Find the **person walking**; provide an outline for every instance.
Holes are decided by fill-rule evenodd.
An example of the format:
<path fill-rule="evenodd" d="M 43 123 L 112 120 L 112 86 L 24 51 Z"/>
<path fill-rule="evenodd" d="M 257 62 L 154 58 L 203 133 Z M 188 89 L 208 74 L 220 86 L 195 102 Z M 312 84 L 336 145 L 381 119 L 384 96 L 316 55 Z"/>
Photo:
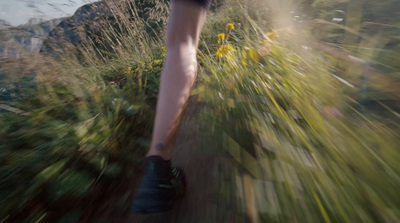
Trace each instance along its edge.
<path fill-rule="evenodd" d="M 161 81 L 153 133 L 152 139 L 148 153 L 145 159 L 144 170 L 144 176 L 132 204 L 134 213 L 153 213 L 164 212 L 171 209 L 176 199 L 183 195 L 185 188 L 185 179 L 182 169 L 171 167 L 172 148 L 179 125 L 189 97 L 189 95 L 196 78 L 197 64 L 196 56 L 200 34 L 206 18 L 208 9 L 210 4 L 210 0 L 172 0 L 170 15 L 167 26 L 166 45 L 167 54 L 161 77 Z"/>

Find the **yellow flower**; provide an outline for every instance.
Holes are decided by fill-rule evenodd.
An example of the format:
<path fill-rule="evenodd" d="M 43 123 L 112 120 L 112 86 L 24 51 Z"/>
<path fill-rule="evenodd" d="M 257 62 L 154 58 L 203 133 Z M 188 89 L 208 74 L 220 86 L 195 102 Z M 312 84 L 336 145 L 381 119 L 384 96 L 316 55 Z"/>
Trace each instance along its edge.
<path fill-rule="evenodd" d="M 230 11 L 232 11 L 232 8 L 227 9 Z"/>
<path fill-rule="evenodd" d="M 259 57 L 258 53 L 255 49 L 251 48 L 249 52 L 250 56 L 250 57 L 254 62 L 258 62 L 259 61 Z"/>
<path fill-rule="evenodd" d="M 226 55 L 230 53 L 235 51 L 232 45 L 228 44 L 229 45 L 224 45 L 219 48 L 216 54 L 217 59 L 218 58 L 221 58 Z"/>
<path fill-rule="evenodd" d="M 266 33 L 266 34 L 270 40 L 274 41 L 278 36 L 278 35 L 277 31 L 273 30 L 273 31 Z"/>
<path fill-rule="evenodd" d="M 230 30 L 234 30 L 234 24 L 232 23 L 228 23 L 226 26 L 226 28 Z"/>
<path fill-rule="evenodd" d="M 221 43 L 225 38 L 225 33 L 222 33 L 218 34 L 218 43 Z"/>
<path fill-rule="evenodd" d="M 244 61 L 246 60 L 241 60 L 241 64 L 244 66 L 247 66 L 246 62 Z"/>
<path fill-rule="evenodd" d="M 246 51 L 244 55 L 245 58 L 247 59 L 251 59 L 255 62 L 258 63 L 259 61 L 259 55 L 257 51 L 253 48 L 249 48 L 251 49 L 246 49 Z"/>
<path fill-rule="evenodd" d="M 225 54 L 227 54 L 236 51 L 234 50 L 232 45 L 228 44 L 229 45 L 225 45 L 220 48 L 222 48 L 222 52 Z"/>
<path fill-rule="evenodd" d="M 164 45 L 162 48 L 161 46 L 162 51 L 165 52 L 166 52 L 166 49 Z"/>

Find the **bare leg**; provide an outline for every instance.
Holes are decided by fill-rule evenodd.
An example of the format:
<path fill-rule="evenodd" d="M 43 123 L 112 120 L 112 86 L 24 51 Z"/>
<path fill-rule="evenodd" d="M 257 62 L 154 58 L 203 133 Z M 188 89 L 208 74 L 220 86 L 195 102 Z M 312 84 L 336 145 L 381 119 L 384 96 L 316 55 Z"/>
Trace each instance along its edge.
<path fill-rule="evenodd" d="M 195 4 L 178 1 L 172 1 L 170 18 L 168 23 L 166 44 L 167 56 L 161 77 L 161 83 L 154 128 L 152 142 L 147 156 L 160 156 L 166 160 L 171 160 L 172 147 L 177 129 L 178 129 L 180 120 L 189 96 L 190 91 L 195 81 L 197 65 L 196 54 L 200 32 L 205 21 L 207 12 L 206 9 Z"/>
<path fill-rule="evenodd" d="M 167 56 L 161 77 L 161 83 L 152 142 L 144 166 L 145 174 L 139 187 L 132 205 L 133 209 L 136 213 L 156 213 L 165 211 L 170 209 L 178 197 L 182 196 L 185 189 L 185 181 L 183 171 L 176 168 L 171 168 L 171 159 L 172 147 L 179 124 L 189 96 L 190 91 L 195 80 L 197 67 L 196 54 L 199 36 L 206 17 L 208 0 L 172 0 L 171 11 L 167 29 L 167 40 L 166 44 Z"/>

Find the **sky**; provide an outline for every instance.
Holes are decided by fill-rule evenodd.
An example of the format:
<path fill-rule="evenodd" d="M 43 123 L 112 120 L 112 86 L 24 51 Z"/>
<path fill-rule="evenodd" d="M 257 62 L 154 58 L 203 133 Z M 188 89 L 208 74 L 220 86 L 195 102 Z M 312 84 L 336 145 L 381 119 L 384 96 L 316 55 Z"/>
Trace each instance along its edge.
<path fill-rule="evenodd" d="M 30 18 L 41 18 L 45 20 L 69 16 L 73 15 L 76 10 L 81 6 L 88 3 L 95 1 L 93 0 L 0 0 L 0 19 L 4 20 L 15 26 L 27 23 Z"/>

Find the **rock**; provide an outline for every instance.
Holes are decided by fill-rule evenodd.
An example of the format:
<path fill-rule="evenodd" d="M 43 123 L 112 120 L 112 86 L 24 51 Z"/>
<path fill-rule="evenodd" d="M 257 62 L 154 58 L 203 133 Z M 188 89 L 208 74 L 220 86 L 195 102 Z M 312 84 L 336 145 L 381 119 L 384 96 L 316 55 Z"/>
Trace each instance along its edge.
<path fill-rule="evenodd" d="M 117 2 L 109 1 L 100 1 L 80 7 L 73 16 L 65 19 L 56 27 L 51 31 L 48 37 L 45 41 L 40 51 L 42 53 L 55 54 L 59 51 L 62 52 L 66 50 L 75 53 L 79 53 L 79 47 L 86 41 L 94 44 L 97 51 L 117 53 L 113 46 L 118 43 L 117 39 L 120 39 L 119 34 L 124 33 L 131 33 L 132 26 L 134 18 L 133 13 L 137 13 L 138 17 L 146 21 L 146 26 L 142 27 L 151 35 L 158 35 L 158 24 L 164 21 L 157 21 L 158 18 L 151 18 L 151 14 L 158 10 L 155 6 L 159 3 L 159 0 L 142 0 L 140 1 Z M 168 14 L 168 9 L 163 8 L 159 14 L 155 13 L 158 16 L 164 14 Z M 108 36 L 104 38 L 106 31 L 110 31 Z M 127 10 L 124 12 L 119 12 L 120 9 Z M 122 6 L 118 4 L 127 4 Z M 167 0 L 162 0 L 166 2 Z"/>
<path fill-rule="evenodd" d="M 63 19 L 55 19 L 49 21 L 36 23 L 36 24 L 32 22 L 25 25 L 14 27 L 10 25 L 4 21 L 0 21 L 0 58 L 19 58 L 22 53 L 38 53 L 41 47 L 44 40 L 53 28 L 57 26 Z"/>
<path fill-rule="evenodd" d="M 47 53 L 54 54 L 57 50 L 73 49 L 80 44 L 82 40 L 86 38 L 88 33 L 97 31 L 101 29 L 101 21 L 104 21 L 104 19 L 109 19 L 113 17 L 110 9 L 105 2 L 101 1 L 85 5 L 78 9 L 72 17 L 66 18 L 61 21 L 49 34 L 42 46 L 40 50 L 41 53 Z"/>
<path fill-rule="evenodd" d="M 6 22 L 8 21 L 2 20 L 0 18 L 0 30 L 4 29 L 9 28 L 11 27 L 10 23 Z"/>

